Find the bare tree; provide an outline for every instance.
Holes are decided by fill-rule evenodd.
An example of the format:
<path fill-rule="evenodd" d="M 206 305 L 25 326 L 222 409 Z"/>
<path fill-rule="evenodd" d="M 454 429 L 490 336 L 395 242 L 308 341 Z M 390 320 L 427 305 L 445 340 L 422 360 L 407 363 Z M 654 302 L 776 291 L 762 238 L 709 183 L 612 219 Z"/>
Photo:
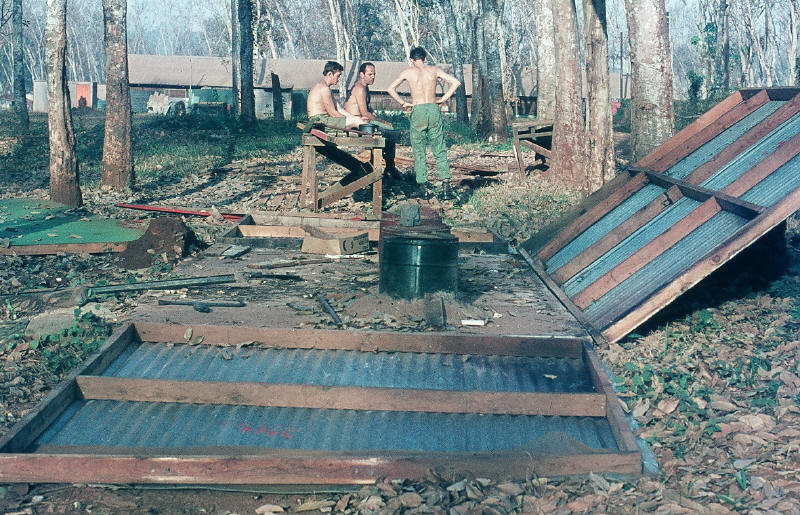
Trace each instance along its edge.
<path fill-rule="evenodd" d="M 127 51 L 127 0 L 103 0 L 104 36 L 106 51 L 106 108 L 105 129 L 100 186 L 105 189 L 118 189 L 129 190 L 133 184 L 134 177 L 131 147 L 131 134 L 132 120 Z"/>
<path fill-rule="evenodd" d="M 606 0 L 583 0 L 584 18 L 586 74 L 587 80 L 586 105 L 586 134 L 588 149 L 586 167 L 587 183 L 590 193 L 615 176 L 615 166 L 613 146 L 613 131 L 610 101 L 608 59 L 608 40 L 606 30 Z"/>
<path fill-rule="evenodd" d="M 238 22 L 241 41 L 240 54 L 240 62 L 241 120 L 246 126 L 255 122 L 255 108 L 253 84 L 253 36 L 252 13 L 252 0 L 238 0 Z"/>
<path fill-rule="evenodd" d="M 555 120 L 552 143 L 553 160 L 552 167 L 566 183 L 577 190 L 587 188 L 584 169 L 586 154 L 586 144 L 583 118 L 581 81 L 579 63 L 579 48 L 576 6 L 574 0 L 552 0 L 554 19 L 554 31 L 556 70 L 556 93 Z"/>
<path fill-rule="evenodd" d="M 482 134 L 491 142 L 503 142 L 507 140 L 508 134 L 505 98 L 502 80 L 503 74 L 500 49 L 502 42 L 499 32 L 500 16 L 502 12 L 503 0 L 483 0 L 483 33 L 486 65 L 485 69 L 487 74 L 486 82 L 488 95 L 488 110 L 490 123 L 486 134 Z"/>
<path fill-rule="evenodd" d="M 460 122 L 467 123 L 468 119 L 467 103 L 463 70 L 464 62 L 464 51 L 463 42 L 459 31 L 457 27 L 457 21 L 452 0 L 443 0 L 441 5 L 446 26 L 448 30 L 448 36 L 451 46 L 451 52 L 454 75 L 460 82 L 461 84 L 454 95 L 456 102 L 456 117 Z"/>
<path fill-rule="evenodd" d="M 231 22 L 230 26 L 231 34 L 231 53 L 232 65 L 231 69 L 232 79 L 232 104 L 231 108 L 233 116 L 237 116 L 240 112 L 240 87 L 241 65 L 241 41 L 239 28 L 238 9 L 238 0 L 231 0 L 231 11 L 230 16 Z"/>
<path fill-rule="evenodd" d="M 48 116 L 50 159 L 49 169 L 50 173 L 50 199 L 65 204 L 70 207 L 79 207 L 82 203 L 79 181 L 78 163 L 75 151 L 75 139 L 70 112 L 69 93 L 67 86 L 65 60 L 67 39 L 66 24 L 66 16 L 67 0 L 47 0 L 45 34 L 48 92 Z"/>
<path fill-rule="evenodd" d="M 640 160 L 673 135 L 672 84 L 672 67 L 668 31 L 668 26 L 664 0 L 626 0 L 631 60 L 631 90 L 632 104 L 631 113 L 633 162 Z"/>
<path fill-rule="evenodd" d="M 23 58 L 24 54 L 23 49 L 24 44 L 23 33 L 22 0 L 13 0 L 12 5 L 12 27 L 14 32 L 13 53 L 13 109 L 15 117 L 15 122 L 19 130 L 27 131 L 29 124 L 29 120 L 27 108 L 25 80 L 25 67 Z"/>
<path fill-rule="evenodd" d="M 533 1 L 533 11 L 536 28 L 535 36 L 537 85 L 537 98 L 536 113 L 538 118 L 548 120 L 554 119 L 556 114 L 556 54 L 554 34 L 554 21 L 553 2 L 549 0 Z"/>

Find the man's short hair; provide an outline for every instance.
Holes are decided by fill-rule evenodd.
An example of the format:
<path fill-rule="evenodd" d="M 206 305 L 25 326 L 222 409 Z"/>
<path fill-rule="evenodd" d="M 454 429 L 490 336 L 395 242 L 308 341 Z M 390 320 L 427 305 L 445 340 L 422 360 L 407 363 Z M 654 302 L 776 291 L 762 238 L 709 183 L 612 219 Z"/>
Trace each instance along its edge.
<path fill-rule="evenodd" d="M 359 74 L 364 73 L 366 73 L 366 69 L 368 66 L 372 66 L 374 69 L 374 64 L 370 62 L 365 62 L 360 65 L 358 70 Z"/>
<path fill-rule="evenodd" d="M 426 60 L 427 56 L 427 53 L 424 48 L 420 47 L 416 47 L 411 50 L 409 55 L 411 60 Z"/>
<path fill-rule="evenodd" d="M 323 71 L 323 77 L 329 73 L 335 73 L 338 71 L 343 71 L 343 66 L 337 62 L 333 61 L 328 61 L 325 65 Z"/>

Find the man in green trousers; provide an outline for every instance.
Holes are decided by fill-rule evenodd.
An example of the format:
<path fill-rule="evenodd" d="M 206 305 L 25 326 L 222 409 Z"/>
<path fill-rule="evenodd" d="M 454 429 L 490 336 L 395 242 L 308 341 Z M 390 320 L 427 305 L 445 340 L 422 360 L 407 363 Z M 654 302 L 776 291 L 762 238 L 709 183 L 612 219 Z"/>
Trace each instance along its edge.
<path fill-rule="evenodd" d="M 450 182 L 451 175 L 444 138 L 444 129 L 440 106 L 449 99 L 460 85 L 460 81 L 437 67 L 426 64 L 427 53 L 422 47 L 416 47 L 411 50 L 410 55 L 411 66 L 405 70 L 388 86 L 387 91 L 402 107 L 405 111 L 410 113 L 410 135 L 414 158 L 414 169 L 417 184 L 422 188 L 421 198 L 430 198 L 430 193 L 425 186 L 428 182 L 426 160 L 426 147 L 429 142 L 436 162 L 436 166 L 439 177 L 443 182 L 442 197 L 445 201 L 454 198 Z M 411 103 L 404 101 L 397 92 L 397 87 L 406 80 L 411 93 Z M 437 84 L 440 79 L 450 85 L 444 94 L 437 100 L 436 95 Z"/>

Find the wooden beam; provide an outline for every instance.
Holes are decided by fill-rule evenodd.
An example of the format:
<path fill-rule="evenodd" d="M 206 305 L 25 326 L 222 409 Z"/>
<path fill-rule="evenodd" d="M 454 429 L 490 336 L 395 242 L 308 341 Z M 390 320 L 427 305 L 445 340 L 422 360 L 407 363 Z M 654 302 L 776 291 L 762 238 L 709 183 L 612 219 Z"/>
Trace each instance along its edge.
<path fill-rule="evenodd" d="M 759 141 L 800 111 L 800 94 L 788 102 L 731 144 L 723 149 L 711 159 L 699 167 L 683 180 L 693 184 L 700 184 L 710 177 L 724 166 L 749 149 Z"/>
<path fill-rule="evenodd" d="M 705 113 L 696 120 L 680 131 L 645 157 L 636 163 L 636 166 L 647 168 L 652 168 L 654 164 L 663 157 L 672 154 L 682 145 L 684 145 L 707 126 L 727 112 L 731 110 L 744 101 L 742 94 L 738 91 L 733 93 L 721 102 Z"/>
<path fill-rule="evenodd" d="M 669 151 L 653 162 L 648 163 L 648 167 L 660 172 L 664 172 L 690 154 L 768 102 L 769 98 L 765 90 L 734 107 L 729 111 L 724 113 L 704 127 L 683 141 L 675 144 Z M 672 146 L 672 142 L 674 138 L 667 142 Z"/>
<path fill-rule="evenodd" d="M 793 191 L 783 200 L 743 226 L 723 243 L 708 253 L 679 277 L 654 294 L 618 321 L 603 330 L 603 334 L 612 342 L 617 341 L 651 317 L 676 298 L 728 261 L 797 211 L 800 207 L 800 188 Z"/>
<path fill-rule="evenodd" d="M 319 409 L 396 411 L 557 416 L 605 416 L 605 396 L 595 393 L 538 393 L 428 390 L 424 389 L 378 388 L 245 382 L 185 381 L 86 376 L 79 376 L 76 381 L 84 399 L 125 401 L 287 407 Z"/>
<path fill-rule="evenodd" d="M 356 453 L 250 449 L 249 455 L 234 455 L 226 448 L 216 455 L 177 456 L 174 448 L 156 456 L 143 454 L 142 449 L 132 449 L 126 453 L 132 456 L 110 455 L 68 454 L 69 448 L 58 454 L 20 454 L 0 456 L 0 482 L 53 483 L 81 483 L 210 484 L 374 484 L 379 478 L 398 477 L 413 479 L 427 478 L 432 470 L 443 477 L 471 474 L 496 480 L 527 479 L 533 469 L 541 476 L 556 476 L 602 472 L 637 475 L 641 473 L 641 455 L 637 452 L 622 453 L 599 450 L 595 453 L 577 450 L 572 454 L 535 451 L 523 447 L 499 452 L 467 453 L 435 453 L 384 451 Z"/>
<path fill-rule="evenodd" d="M 788 100 L 794 97 L 800 93 L 800 88 L 794 87 L 773 87 L 766 90 L 769 95 L 770 100 Z"/>
<path fill-rule="evenodd" d="M 318 204 L 318 208 L 322 208 L 335 202 L 377 181 L 382 180 L 383 170 L 377 170 L 343 186 L 340 181 L 331 186 L 319 195 Z"/>
<path fill-rule="evenodd" d="M 664 193 L 639 210 L 626 220 L 550 275 L 557 283 L 562 284 L 585 268 L 653 219 L 660 213 L 683 197 L 681 190 L 676 186 L 672 186 Z"/>
<path fill-rule="evenodd" d="M 351 350 L 373 352 L 417 352 L 476 355 L 537 356 L 581 358 L 581 346 L 586 337 L 565 335 L 519 336 L 490 336 L 427 332 L 418 334 L 382 332 L 284 329 L 276 328 L 251 328 L 235 326 L 199 325 L 192 326 L 141 322 L 136 321 L 135 327 L 141 341 L 178 343 L 187 341 L 184 335 L 190 327 L 194 337 L 203 337 L 203 344 L 227 346 L 249 341 L 255 342 L 260 347 L 294 348 L 303 349 Z"/>
<path fill-rule="evenodd" d="M 626 168 L 618 173 L 612 180 L 606 183 L 599 189 L 578 204 L 567 209 L 563 216 L 554 221 L 522 243 L 521 247 L 533 255 L 538 253 L 538 251 L 559 233 L 576 219 L 590 210 L 607 198 L 621 185 L 636 174 Z"/>
<path fill-rule="evenodd" d="M 653 239 L 643 247 L 599 278 L 573 298 L 573 302 L 581 309 L 586 309 L 591 303 L 600 298 L 674 245 L 709 220 L 721 210 L 716 198 L 710 198 L 680 221 Z"/>
<path fill-rule="evenodd" d="M 32 245 L 25 245 L 4 247 L 0 247 L 0 255 L 52 255 L 62 252 L 74 254 L 97 254 L 109 252 L 117 253 L 125 251 L 128 246 L 128 242 L 115 243 L 113 242 L 99 242 L 95 243 L 54 244 Z"/>
<path fill-rule="evenodd" d="M 275 226 L 253 225 L 239 225 L 239 231 L 243 237 L 283 238 L 296 238 L 301 239 L 306 237 L 309 234 L 300 227 L 292 226 Z M 333 234 L 351 234 L 361 229 L 342 227 L 322 227 L 321 230 Z M 369 241 L 378 241 L 380 229 L 362 229 L 368 233 Z"/>
<path fill-rule="evenodd" d="M 647 176 L 641 172 L 632 178 L 587 212 L 578 218 L 541 249 L 537 254 L 538 258 L 545 262 L 556 253 L 584 231 L 647 184 Z"/>
<path fill-rule="evenodd" d="M 771 154 L 732 183 L 722 190 L 723 193 L 738 198 L 770 175 L 800 153 L 800 133 L 788 141 L 784 141 L 779 144 L 775 152 Z"/>
<path fill-rule="evenodd" d="M 135 340 L 136 333 L 132 324 L 128 323 L 116 330 L 97 351 L 88 357 L 86 361 L 64 380 L 39 403 L 36 408 L 21 419 L 0 442 L 0 452 L 8 453 L 25 451 L 48 426 L 77 398 L 79 393 L 76 384 L 76 378 L 83 374 L 95 374 L 102 373 L 108 366 L 122 351 L 125 347 Z"/>

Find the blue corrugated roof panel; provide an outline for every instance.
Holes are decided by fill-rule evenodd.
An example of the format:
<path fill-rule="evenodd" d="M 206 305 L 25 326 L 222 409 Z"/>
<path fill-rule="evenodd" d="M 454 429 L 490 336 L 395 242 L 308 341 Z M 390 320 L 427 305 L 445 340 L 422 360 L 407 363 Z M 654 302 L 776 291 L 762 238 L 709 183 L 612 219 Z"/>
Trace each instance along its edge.
<path fill-rule="evenodd" d="M 597 280 L 672 226 L 677 223 L 699 206 L 700 202 L 686 197 L 682 197 L 651 220 L 575 276 L 564 283 L 563 288 L 565 293 L 570 297 L 574 297 Z"/>
<path fill-rule="evenodd" d="M 645 186 L 625 200 L 561 249 L 547 261 L 546 266 L 548 273 L 553 273 L 632 216 L 636 212 L 646 206 L 666 190 L 662 187 L 650 184 Z"/>
<path fill-rule="evenodd" d="M 395 450 L 402 451 L 461 452 L 488 452 L 531 446 L 553 447 L 553 438 L 561 439 L 576 452 L 581 452 L 581 444 L 592 449 L 618 450 L 607 419 L 598 417 L 576 417 L 460 414 L 263 407 L 89 400 L 76 402 L 37 440 L 36 445 L 88 446 L 131 448 L 160 448 L 190 450 L 199 447 L 246 447 L 270 449 L 293 449 L 339 451 Z"/>
<path fill-rule="evenodd" d="M 782 106 L 786 101 L 769 101 L 758 109 L 727 129 L 668 169 L 665 174 L 675 178 L 683 179 L 695 170 L 710 160 Z"/>
<path fill-rule="evenodd" d="M 726 240 L 737 230 L 749 221 L 729 212 L 722 211 L 717 214 L 663 253 L 591 304 L 584 310 L 584 314 L 595 327 L 604 328 L 619 318 L 664 286 L 672 281 L 703 257 L 709 251 Z"/>
<path fill-rule="evenodd" d="M 714 190 L 722 190 L 752 168 L 775 152 L 779 145 L 784 144 L 795 136 L 800 133 L 800 112 L 778 127 L 704 181 L 701 185 Z"/>
<path fill-rule="evenodd" d="M 744 200 L 765 207 L 771 207 L 779 202 L 796 189 L 800 187 L 800 154 L 798 154 L 740 197 Z"/>
<path fill-rule="evenodd" d="M 334 386 L 383 387 L 472 391 L 553 392 L 589 392 L 593 390 L 583 359 L 392 352 L 364 352 L 360 351 L 272 348 L 171 345 L 160 343 L 142 343 L 130 352 L 122 355 L 105 371 L 104 376 L 175 380 L 262 382 Z"/>

